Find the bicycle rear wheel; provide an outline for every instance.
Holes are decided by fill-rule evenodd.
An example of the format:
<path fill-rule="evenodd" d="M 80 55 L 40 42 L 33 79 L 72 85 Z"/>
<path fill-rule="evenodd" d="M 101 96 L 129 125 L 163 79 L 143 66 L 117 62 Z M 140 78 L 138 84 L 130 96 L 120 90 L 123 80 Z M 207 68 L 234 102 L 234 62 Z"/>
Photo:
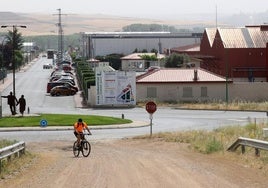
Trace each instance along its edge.
<path fill-rule="evenodd" d="M 82 146 L 83 150 L 82 148 L 82 154 L 84 157 L 88 157 L 91 151 L 91 146 L 89 142 L 87 141 L 83 141 Z"/>
<path fill-rule="evenodd" d="M 73 145 L 73 153 L 75 157 L 78 157 L 80 152 L 80 150 L 81 149 L 77 148 L 77 141 L 75 141 Z"/>

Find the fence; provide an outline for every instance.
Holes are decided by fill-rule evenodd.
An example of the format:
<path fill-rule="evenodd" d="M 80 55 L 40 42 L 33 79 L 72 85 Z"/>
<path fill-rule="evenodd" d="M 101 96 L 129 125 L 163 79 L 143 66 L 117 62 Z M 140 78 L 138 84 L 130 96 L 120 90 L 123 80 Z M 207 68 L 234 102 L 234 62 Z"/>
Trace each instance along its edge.
<path fill-rule="evenodd" d="M 241 147 L 243 155 L 245 152 L 245 146 L 247 146 L 255 148 L 255 154 L 256 156 L 260 156 L 260 151 L 259 151 L 260 149 L 264 150 L 268 150 L 268 142 L 266 141 L 259 140 L 255 139 L 246 138 L 242 137 L 240 137 L 226 150 L 231 151 L 235 151 L 240 145 Z"/>
<path fill-rule="evenodd" d="M 7 161 L 10 161 L 13 154 L 14 155 L 16 156 L 14 157 L 18 157 L 25 153 L 25 142 L 21 141 L 22 142 L 19 142 L 10 146 L 0 149 L 0 172 L 1 174 L 2 162 L 3 160 L 7 159 Z"/>

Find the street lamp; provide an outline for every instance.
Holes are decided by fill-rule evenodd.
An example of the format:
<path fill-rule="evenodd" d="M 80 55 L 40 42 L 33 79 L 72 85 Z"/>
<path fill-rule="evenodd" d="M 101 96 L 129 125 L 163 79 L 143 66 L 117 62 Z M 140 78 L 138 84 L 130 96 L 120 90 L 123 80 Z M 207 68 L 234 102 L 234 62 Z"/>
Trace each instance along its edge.
<path fill-rule="evenodd" d="M 12 27 L 13 31 L 12 40 L 12 61 L 13 77 L 13 95 L 16 96 L 15 93 L 15 48 L 14 50 L 15 44 L 15 35 L 14 33 L 16 28 L 18 27 L 22 28 L 26 28 L 26 26 L 22 25 L 2 25 L 1 28 L 3 28 Z"/>

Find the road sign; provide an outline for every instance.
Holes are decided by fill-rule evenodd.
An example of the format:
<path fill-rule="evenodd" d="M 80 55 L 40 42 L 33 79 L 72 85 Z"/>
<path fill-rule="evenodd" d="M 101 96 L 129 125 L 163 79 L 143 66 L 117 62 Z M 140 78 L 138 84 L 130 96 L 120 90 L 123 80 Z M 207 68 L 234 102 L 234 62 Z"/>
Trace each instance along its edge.
<path fill-rule="evenodd" d="M 152 101 L 148 102 L 146 104 L 146 111 L 151 114 L 153 114 L 157 109 L 157 105 Z"/>
<path fill-rule="evenodd" d="M 40 126 L 42 127 L 46 127 L 47 125 L 47 120 L 42 119 L 40 122 Z"/>
<path fill-rule="evenodd" d="M 157 109 L 157 105 L 152 101 L 148 102 L 146 104 L 146 110 L 150 115 L 150 136 L 152 136 L 152 115 Z"/>

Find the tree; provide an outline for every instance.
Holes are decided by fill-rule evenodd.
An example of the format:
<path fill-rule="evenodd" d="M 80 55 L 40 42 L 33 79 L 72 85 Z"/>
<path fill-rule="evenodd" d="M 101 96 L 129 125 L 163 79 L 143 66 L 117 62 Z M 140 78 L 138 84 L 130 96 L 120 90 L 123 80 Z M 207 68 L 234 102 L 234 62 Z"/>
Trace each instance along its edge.
<path fill-rule="evenodd" d="M 19 33 L 17 28 L 15 26 L 13 30 L 14 31 L 8 31 L 7 35 L 5 36 L 7 41 L 4 47 L 3 56 L 3 58 L 5 62 L 5 67 L 10 67 L 12 60 L 12 50 L 14 50 L 15 60 L 15 67 L 22 65 L 23 60 L 23 56 L 21 50 L 23 47 L 23 41 L 21 33 Z"/>
<path fill-rule="evenodd" d="M 7 45 L 11 45 L 14 49 L 15 50 L 21 50 L 23 47 L 23 41 L 21 33 L 19 33 L 17 27 L 14 28 L 14 34 L 13 31 L 8 31 L 8 34 L 6 35 L 7 41 Z M 14 42 L 13 44 L 13 40 L 14 38 Z M 14 43 L 14 47 L 13 45 Z"/>
<path fill-rule="evenodd" d="M 107 62 L 109 62 L 110 66 L 114 68 L 116 70 L 120 70 L 121 68 L 121 57 L 125 56 L 122 54 L 109 54 L 105 56 L 95 56 L 97 57 L 94 57 L 100 61 Z"/>
<path fill-rule="evenodd" d="M 12 46 L 7 44 L 3 44 L 1 50 L 2 54 L 1 57 L 2 55 L 2 60 L 1 67 L 5 67 L 7 68 L 13 66 L 11 65 L 12 59 Z"/>
<path fill-rule="evenodd" d="M 154 54 L 155 55 L 151 55 L 143 54 L 145 55 L 141 55 L 141 57 L 143 60 L 150 61 L 157 61 L 158 60 L 156 55 Z"/>
<path fill-rule="evenodd" d="M 189 58 L 187 55 L 183 54 L 178 54 L 175 53 L 171 54 L 168 58 L 167 56 L 165 67 L 172 68 L 182 67 L 184 65 L 182 64 L 188 62 Z"/>

